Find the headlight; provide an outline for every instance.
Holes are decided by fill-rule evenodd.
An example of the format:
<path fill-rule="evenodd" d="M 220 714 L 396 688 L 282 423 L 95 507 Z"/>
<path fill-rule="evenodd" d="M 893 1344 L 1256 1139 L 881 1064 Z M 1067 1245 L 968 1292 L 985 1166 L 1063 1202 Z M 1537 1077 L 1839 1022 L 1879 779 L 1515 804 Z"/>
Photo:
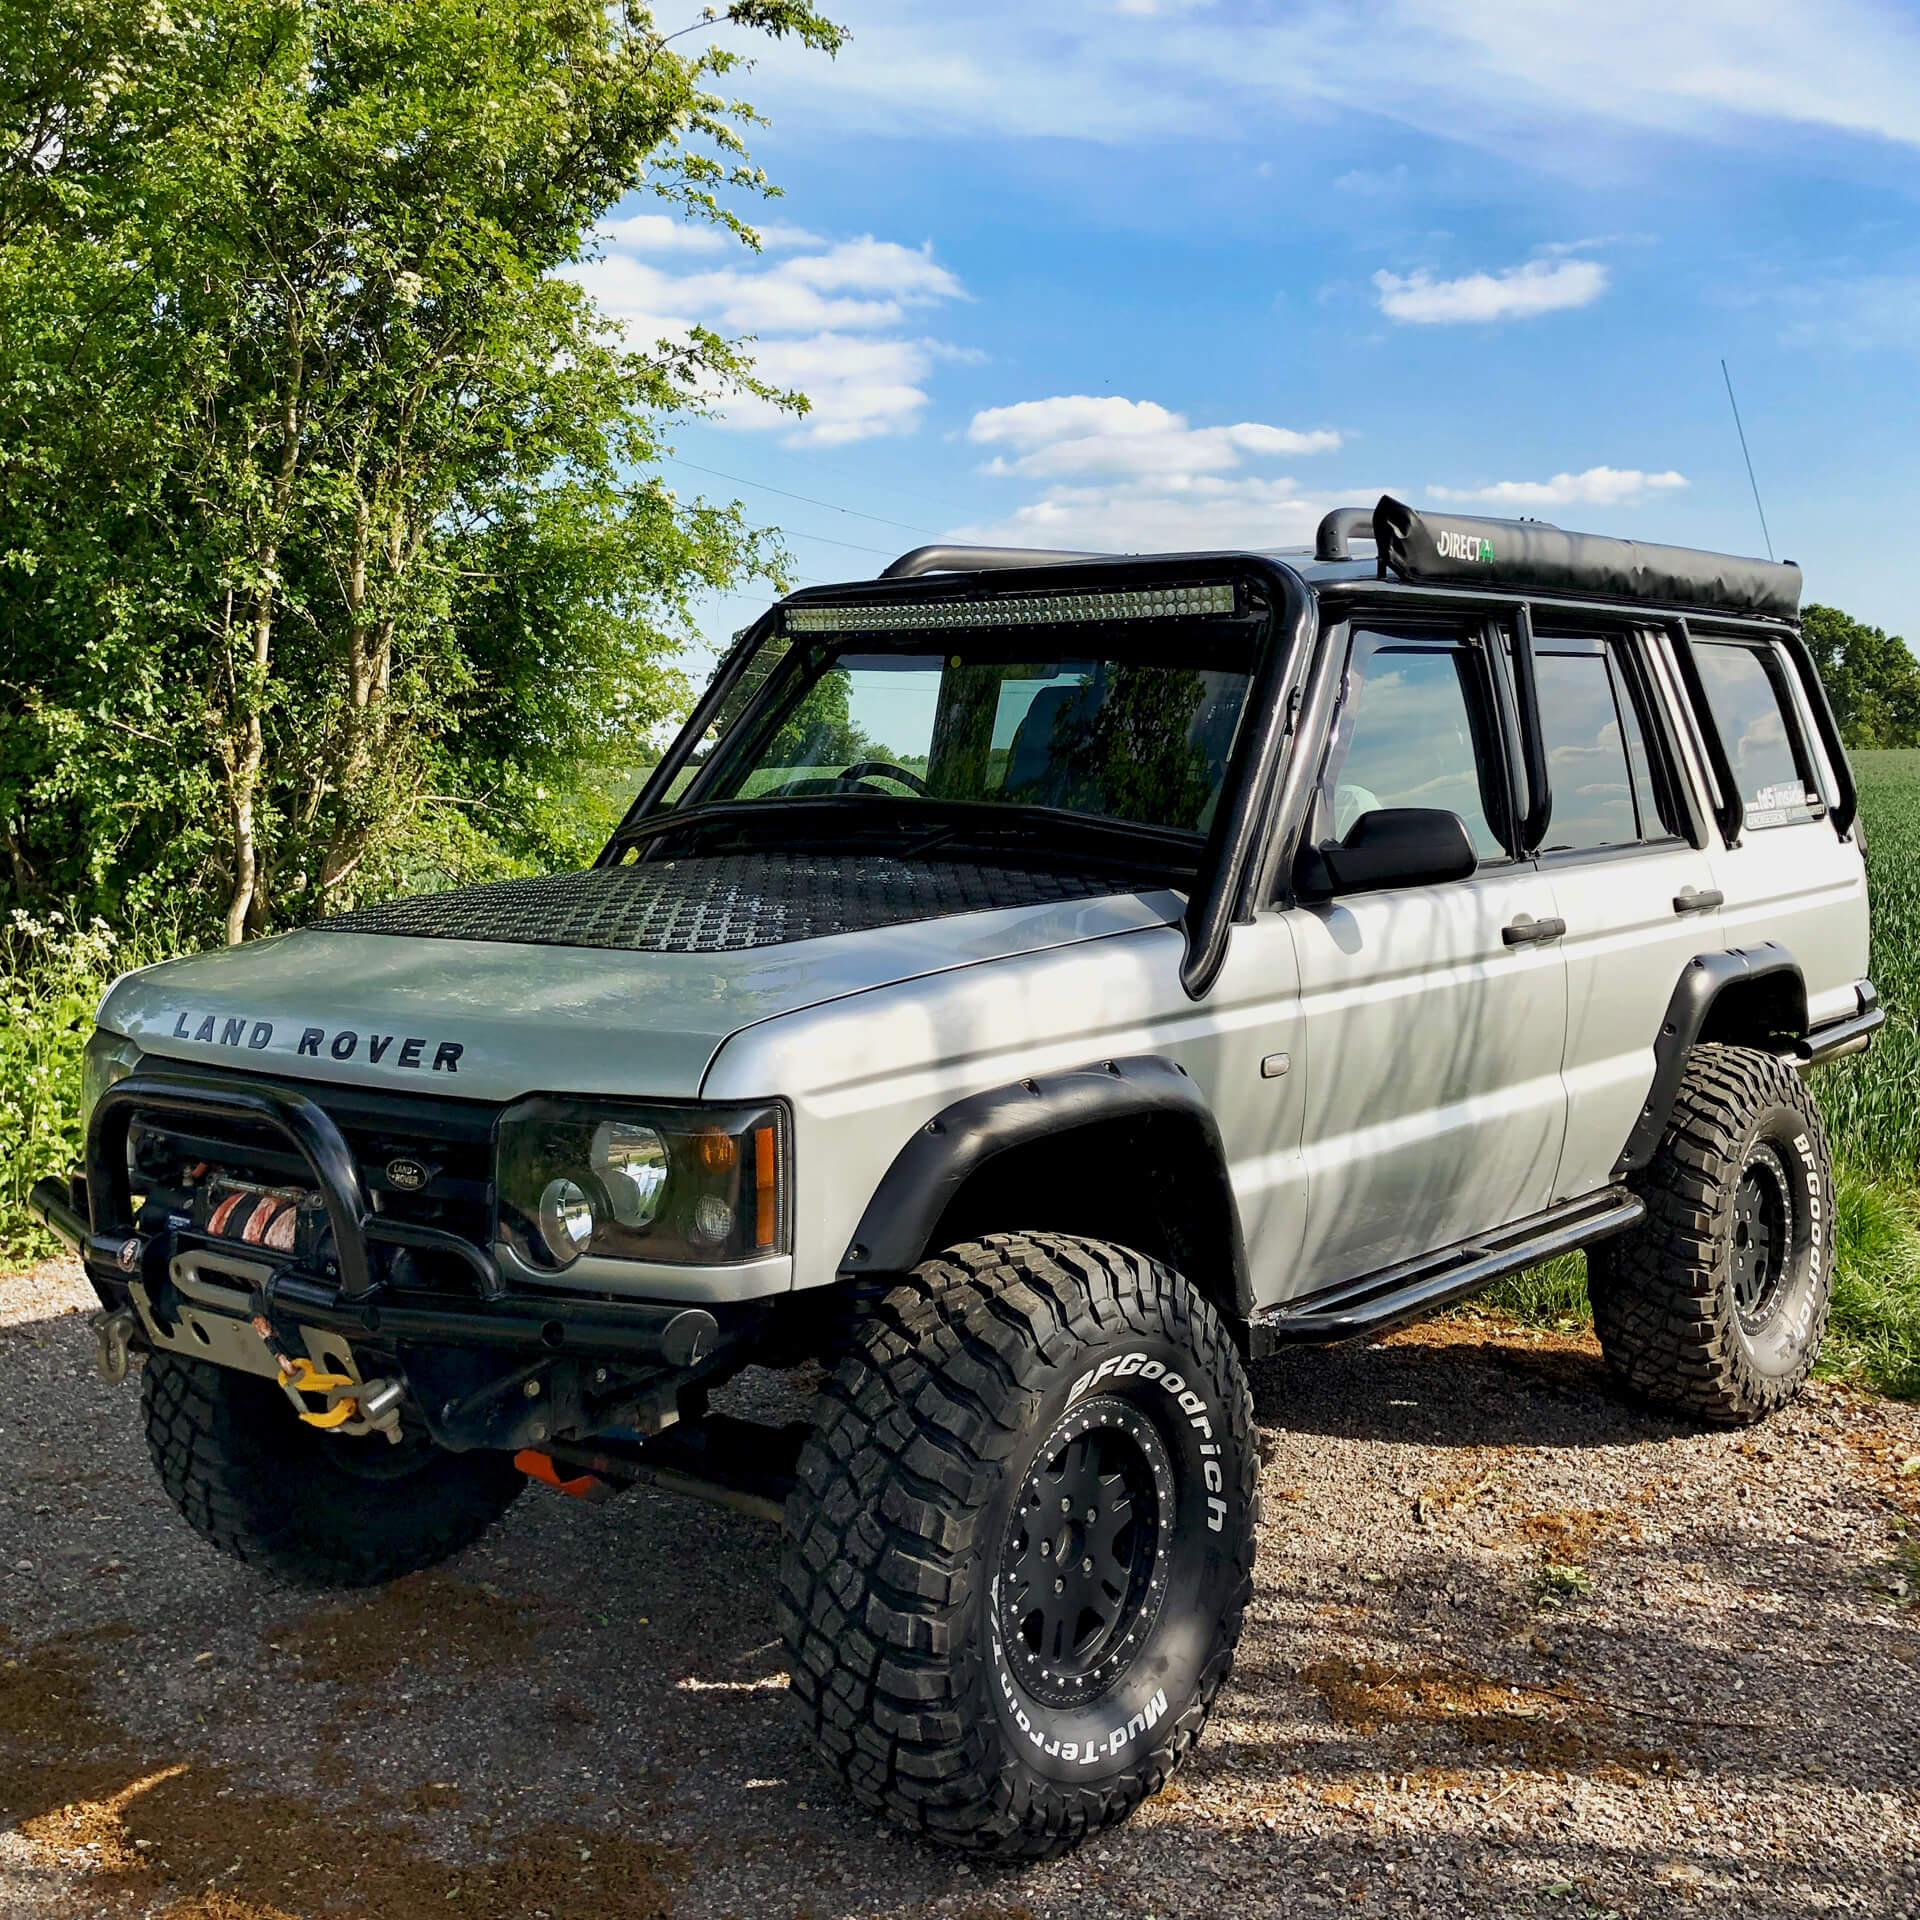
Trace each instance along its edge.
<path fill-rule="evenodd" d="M 84 1049 L 81 1082 L 81 1138 L 84 1145 L 97 1101 L 107 1089 L 130 1074 L 139 1066 L 142 1056 L 133 1041 L 104 1029 L 96 1029 Z"/>
<path fill-rule="evenodd" d="M 538 1096 L 508 1109 L 499 1123 L 496 1160 L 500 1235 L 529 1267 L 559 1272 L 583 1255 L 639 1261 L 705 1265 L 734 1264 L 787 1250 L 787 1117 L 781 1105 L 716 1108 L 625 1107 Z"/>

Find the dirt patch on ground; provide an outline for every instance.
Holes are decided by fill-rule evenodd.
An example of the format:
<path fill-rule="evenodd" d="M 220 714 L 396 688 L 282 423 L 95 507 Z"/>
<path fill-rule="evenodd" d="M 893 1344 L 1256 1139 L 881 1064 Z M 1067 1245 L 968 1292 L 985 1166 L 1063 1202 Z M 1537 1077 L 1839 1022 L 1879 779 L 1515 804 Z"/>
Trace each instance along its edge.
<path fill-rule="evenodd" d="M 234 1920 L 319 1920 L 517 1920 L 537 1912 L 552 1920 L 665 1920 L 690 1864 L 679 1851 L 580 1826 L 546 1826 L 494 1836 L 484 1859 L 454 1862 L 436 1857 L 407 1829 L 377 1815 L 329 1810 L 292 1796 L 242 1793 L 219 1767 L 183 1762 L 131 1780 L 113 1793 L 22 1822 L 21 1833 L 49 1864 L 76 1876 L 87 1902 L 131 1915 L 160 1907 L 176 1920 L 198 1913 Z"/>
<path fill-rule="evenodd" d="M 1376 1660 L 1321 1660 L 1304 1667 L 1300 1676 L 1322 1696 L 1335 1722 L 1371 1735 L 1391 1726 L 1436 1731 L 1464 1750 L 1496 1750 L 1510 1760 L 1536 1769 L 1577 1770 L 1634 1786 L 1674 1764 L 1674 1756 L 1629 1743 L 1612 1730 L 1609 1705 L 1562 1690 L 1518 1686 L 1463 1668 L 1436 1665 L 1400 1670 Z"/>
<path fill-rule="evenodd" d="M 526 1598 L 509 1596 L 489 1583 L 469 1583 L 435 1571 L 406 1577 L 384 1588 L 321 1604 L 277 1634 L 268 1649 L 297 1663 L 297 1679 L 361 1688 L 379 1685 L 413 1665 L 460 1667 L 477 1676 L 526 1658 L 540 1643 L 544 1610 Z"/>

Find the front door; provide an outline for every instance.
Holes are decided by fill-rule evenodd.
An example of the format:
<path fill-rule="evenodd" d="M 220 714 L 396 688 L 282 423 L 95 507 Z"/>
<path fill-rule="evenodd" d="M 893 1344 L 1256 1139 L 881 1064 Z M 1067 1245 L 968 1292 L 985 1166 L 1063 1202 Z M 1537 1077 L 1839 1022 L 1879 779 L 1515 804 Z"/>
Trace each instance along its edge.
<path fill-rule="evenodd" d="M 1305 1248 L 1290 1294 L 1296 1296 L 1511 1222 L 1549 1205 L 1566 1122 L 1561 1066 L 1566 1020 L 1565 966 L 1550 928 L 1558 913 L 1552 879 L 1516 856 L 1510 764 L 1487 654 L 1479 632 L 1435 624 L 1401 630 L 1356 631 L 1307 841 L 1344 838 L 1362 813 L 1379 808 L 1443 808 L 1461 818 L 1480 863 L 1465 880 L 1346 895 L 1289 912 L 1300 979 L 1305 1082 L 1303 1157 L 1309 1199 Z"/>

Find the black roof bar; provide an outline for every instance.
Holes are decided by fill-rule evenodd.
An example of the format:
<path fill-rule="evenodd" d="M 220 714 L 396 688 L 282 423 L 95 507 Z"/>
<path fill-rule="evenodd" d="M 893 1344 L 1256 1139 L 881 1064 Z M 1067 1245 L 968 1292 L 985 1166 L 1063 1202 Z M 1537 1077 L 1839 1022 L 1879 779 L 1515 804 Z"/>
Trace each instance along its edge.
<path fill-rule="evenodd" d="M 883 579 L 906 579 L 937 572 L 1005 570 L 1110 559 L 1121 556 L 1089 552 L 992 547 L 975 547 L 934 544 L 912 549 L 889 564 L 878 576 Z"/>

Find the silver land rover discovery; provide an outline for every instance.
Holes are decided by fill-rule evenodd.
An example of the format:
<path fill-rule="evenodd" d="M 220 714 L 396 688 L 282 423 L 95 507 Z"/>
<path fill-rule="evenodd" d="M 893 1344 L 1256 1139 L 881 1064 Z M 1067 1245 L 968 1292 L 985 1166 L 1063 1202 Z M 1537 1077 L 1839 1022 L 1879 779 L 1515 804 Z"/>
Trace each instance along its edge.
<path fill-rule="evenodd" d="M 290 935 L 141 971 L 115 984 L 89 1051 L 85 1166 L 38 1184 L 39 1210 L 84 1256 L 108 1375 L 142 1355 L 145 1429 L 165 1489 L 202 1536 L 276 1578 L 371 1584 L 444 1558 L 491 1526 L 532 1476 L 580 1492 L 648 1480 L 759 1512 L 785 1529 L 777 1596 L 795 1696 L 824 1758 L 862 1802 L 930 1835 L 999 1856 L 1046 1856 L 1129 1814 L 1197 1739 L 1230 1665 L 1252 1583 L 1257 1463 L 1247 1367 L 1280 1344 L 1371 1336 L 1559 1251 L 1585 1247 L 1599 1340 L 1622 1389 L 1700 1421 L 1753 1422 L 1796 1394 L 1819 1349 L 1831 1292 L 1833 1184 L 1805 1068 L 1865 1047 L 1883 1016 L 1867 974 L 1868 914 L 1852 774 L 1798 625 L 1794 567 L 1409 509 L 1393 499 L 1328 516 L 1314 551 L 1145 557 L 923 548 L 870 581 L 794 594 L 743 635 L 592 868 L 368 906 Z M 745 1366 L 826 1367 L 810 1422 L 774 1431 L 709 1411 L 710 1390 Z"/>

